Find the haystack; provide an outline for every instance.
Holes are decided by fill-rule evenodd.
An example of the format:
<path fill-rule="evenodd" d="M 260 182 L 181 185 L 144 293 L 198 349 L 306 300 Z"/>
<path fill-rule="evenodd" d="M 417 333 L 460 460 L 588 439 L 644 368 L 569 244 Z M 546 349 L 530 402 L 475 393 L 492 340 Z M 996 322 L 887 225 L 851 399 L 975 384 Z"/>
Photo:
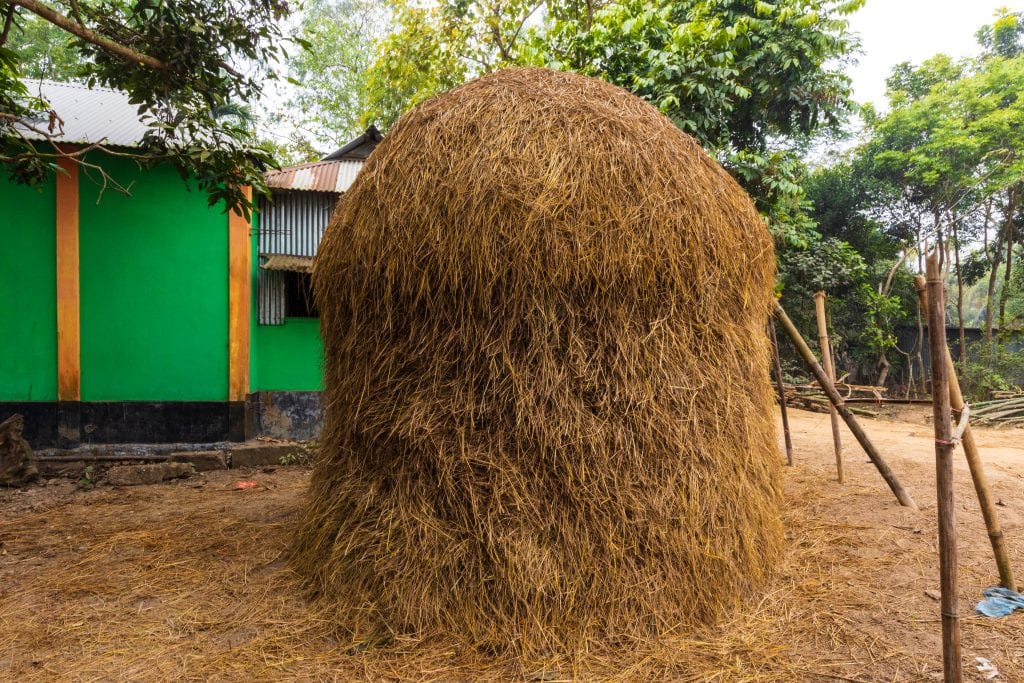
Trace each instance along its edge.
<path fill-rule="evenodd" d="M 344 627 L 365 635 L 440 634 L 485 651 L 537 656 L 652 638 L 713 620 L 762 585 L 780 551 L 777 455 L 768 381 L 765 327 L 772 301 L 774 258 L 770 236 L 746 194 L 716 162 L 658 111 L 626 91 L 592 78 L 539 69 L 509 69 L 479 79 L 418 105 L 394 126 L 342 200 L 322 243 L 313 275 L 325 346 L 325 425 L 309 501 L 293 553 L 295 566 Z"/>

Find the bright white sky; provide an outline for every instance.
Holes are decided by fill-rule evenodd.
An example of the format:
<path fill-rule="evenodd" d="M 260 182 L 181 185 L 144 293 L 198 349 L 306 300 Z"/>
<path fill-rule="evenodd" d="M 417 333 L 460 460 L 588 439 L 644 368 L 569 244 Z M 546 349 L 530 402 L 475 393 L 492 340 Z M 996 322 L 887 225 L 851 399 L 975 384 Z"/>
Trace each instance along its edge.
<path fill-rule="evenodd" d="M 865 7 L 850 17 L 851 29 L 861 35 L 863 52 L 857 65 L 850 68 L 849 73 L 853 80 L 854 96 L 858 102 L 871 102 L 883 109 L 885 104 L 885 80 L 892 66 L 903 61 L 918 63 L 940 52 L 956 57 L 968 56 L 978 51 L 973 33 L 983 25 L 990 24 L 997 8 L 1006 7 L 1014 11 L 1024 11 L 1024 0 L 867 0 Z"/>

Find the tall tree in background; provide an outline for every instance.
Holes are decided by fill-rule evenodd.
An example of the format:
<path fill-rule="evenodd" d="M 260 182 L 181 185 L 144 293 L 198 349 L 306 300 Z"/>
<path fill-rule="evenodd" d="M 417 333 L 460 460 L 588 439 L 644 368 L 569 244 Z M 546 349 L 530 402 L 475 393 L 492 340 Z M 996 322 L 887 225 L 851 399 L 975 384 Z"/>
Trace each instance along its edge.
<path fill-rule="evenodd" d="M 299 33 L 306 46 L 289 61 L 289 76 L 295 87 L 285 109 L 270 119 L 295 129 L 291 145 L 302 156 L 316 155 L 316 150 L 329 151 L 340 146 L 354 137 L 373 121 L 364 124 L 366 107 L 365 96 L 370 89 L 367 82 L 369 69 L 373 61 L 377 42 L 385 37 L 390 26 L 390 10 L 374 0 L 324 0 L 310 5 L 301 22 Z M 307 140 L 313 145 L 302 148 L 302 140 Z"/>
<path fill-rule="evenodd" d="M 621 0 L 617 2 L 444 0 L 437 4 L 399 3 L 395 9 L 395 29 L 382 44 L 367 77 L 365 123 L 374 121 L 385 128 L 413 104 L 475 76 L 506 65 L 545 65 L 589 74 L 619 85 L 656 105 L 728 166 L 754 197 L 775 235 L 784 242 L 803 247 L 813 237 L 800 182 L 804 169 L 797 151 L 817 133 L 840 124 L 851 109 L 849 81 L 841 69 L 858 44 L 848 31 L 845 17 L 863 4 L 863 0 L 784 0 L 774 3 L 737 0 Z"/>
<path fill-rule="evenodd" d="M 956 294 L 951 309 L 959 328 L 959 354 L 962 371 L 970 367 L 971 356 L 966 333 L 967 321 L 975 316 L 967 312 L 967 287 L 986 275 L 988 284 L 983 311 L 987 342 L 982 353 L 991 369 L 995 322 L 1004 330 L 1015 254 L 1020 238 L 1021 191 L 1024 180 L 1024 160 L 1019 151 L 1024 145 L 1024 62 L 1021 56 L 1021 16 L 1002 12 L 993 23 L 977 33 L 982 50 L 978 57 L 956 61 L 940 54 L 919 65 L 899 64 L 887 80 L 890 111 L 882 117 L 866 109 L 868 140 L 858 151 L 857 163 L 883 190 L 872 197 L 866 211 L 893 226 L 901 225 L 913 235 L 908 246 L 916 256 L 918 272 L 922 270 L 921 258 L 928 249 L 938 248 L 952 277 Z M 918 311 L 918 341 L 911 354 L 921 376 L 920 350 L 924 332 Z M 983 248 L 970 254 L 978 242 Z M 996 286 L 1001 273 L 1002 287 Z"/>
<path fill-rule="evenodd" d="M 86 71 L 82 56 L 74 46 L 74 36 L 53 24 L 33 14 L 25 14 L 19 18 L 17 25 L 12 24 L 7 37 L 6 48 L 19 55 L 21 75 L 29 79 L 46 79 L 60 81 L 67 81 L 83 77 Z"/>
<path fill-rule="evenodd" d="M 528 64 L 535 61 L 530 42 L 538 28 L 528 24 L 546 5 L 532 0 L 513 0 L 506 2 L 491 0 L 442 0 L 438 3 L 423 4 L 410 0 L 398 0 L 393 7 L 393 25 L 391 33 L 379 44 L 377 54 L 367 74 L 362 124 L 375 123 L 384 130 L 416 103 L 452 88 L 474 77 L 504 66 Z"/>
<path fill-rule="evenodd" d="M 286 0 L 226 0 L 211 3 L 204 0 L 139 0 L 129 3 L 118 0 L 72 0 L 47 4 L 39 0 L 0 0 L 0 163 L 15 182 L 37 183 L 54 170 L 58 156 L 88 165 L 87 153 L 103 144 L 71 151 L 35 140 L 27 131 L 51 141 L 59 130 L 62 115 L 33 93 L 24 80 L 28 76 L 67 75 L 54 59 L 51 72 L 35 72 L 31 62 L 38 59 L 24 33 L 38 29 L 44 22 L 64 33 L 81 60 L 81 74 L 91 82 L 126 91 L 150 126 L 140 149 L 131 154 L 142 163 L 171 163 L 184 178 L 195 178 L 213 205 L 219 202 L 248 211 L 251 205 L 241 188 L 247 185 L 264 192 L 263 169 L 274 161 L 268 151 L 256 145 L 247 117 L 223 113 L 244 111 L 244 105 L 257 99 L 266 80 L 276 78 L 273 66 L 286 50 L 280 22 L 291 12 Z M 63 50 L 63 41 L 54 41 Z"/>

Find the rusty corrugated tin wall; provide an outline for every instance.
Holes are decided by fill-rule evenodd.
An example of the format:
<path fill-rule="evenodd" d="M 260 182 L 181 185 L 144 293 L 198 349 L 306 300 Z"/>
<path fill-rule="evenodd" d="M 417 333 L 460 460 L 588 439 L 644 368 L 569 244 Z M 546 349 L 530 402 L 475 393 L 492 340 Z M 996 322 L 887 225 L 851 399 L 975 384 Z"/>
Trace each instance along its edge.
<path fill-rule="evenodd" d="M 271 203 L 261 197 L 259 204 L 258 248 L 261 266 L 266 256 L 275 254 L 314 257 L 339 196 L 333 192 L 275 191 Z M 258 324 L 271 325 L 283 324 L 285 315 L 285 285 L 283 273 L 259 267 L 257 280 Z"/>

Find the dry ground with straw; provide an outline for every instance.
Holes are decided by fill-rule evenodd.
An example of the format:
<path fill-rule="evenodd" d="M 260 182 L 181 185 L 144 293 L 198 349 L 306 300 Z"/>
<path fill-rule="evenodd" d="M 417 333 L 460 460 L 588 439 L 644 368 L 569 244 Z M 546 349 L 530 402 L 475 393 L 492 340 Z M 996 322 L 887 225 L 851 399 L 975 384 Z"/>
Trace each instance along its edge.
<path fill-rule="evenodd" d="M 847 485 L 834 484 L 828 415 L 792 411 L 798 466 L 784 471 L 786 550 L 769 593 L 720 627 L 634 655 L 596 652 L 587 670 L 565 671 L 555 661 L 525 671 L 508 662 L 474 662 L 438 642 L 396 642 L 368 645 L 341 642 L 300 597 L 299 584 L 282 559 L 295 527 L 310 476 L 305 468 L 285 468 L 241 476 L 261 482 L 259 490 L 230 491 L 238 472 L 216 472 L 171 484 L 119 489 L 76 490 L 71 484 L 0 492 L 0 679 L 22 681 L 45 680 L 375 680 L 457 681 L 508 680 L 837 681 L 940 681 L 938 602 L 925 594 L 938 588 L 931 428 L 920 408 L 890 418 L 865 421 L 866 428 L 923 509 L 918 513 L 899 508 L 875 471 L 847 434 Z M 985 656 L 998 666 L 1003 681 L 1024 681 L 1024 613 L 995 621 L 972 614 L 973 604 L 996 575 L 965 465 L 956 468 L 961 568 L 961 607 L 965 662 L 970 680 L 977 680 L 974 657 Z M 1024 576 L 1024 432 L 978 429 L 979 437 L 1018 575 Z"/>

